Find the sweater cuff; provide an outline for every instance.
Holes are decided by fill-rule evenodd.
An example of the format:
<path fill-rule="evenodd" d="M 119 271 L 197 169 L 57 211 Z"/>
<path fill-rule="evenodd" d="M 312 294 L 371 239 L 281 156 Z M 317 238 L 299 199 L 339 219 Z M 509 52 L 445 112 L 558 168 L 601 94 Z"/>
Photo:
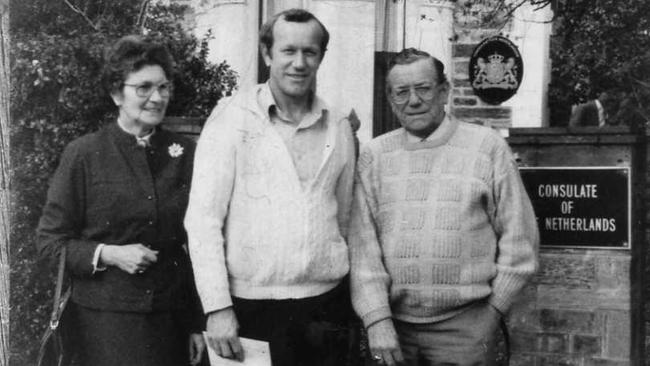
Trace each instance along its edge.
<path fill-rule="evenodd" d="M 512 301 L 497 296 L 493 293 L 489 298 L 488 296 L 488 303 L 494 307 L 502 316 L 505 316 L 510 308 L 512 304 Z"/>
<path fill-rule="evenodd" d="M 200 298 L 203 306 L 204 314 L 208 314 L 212 312 L 218 311 L 233 306 L 232 300 L 229 296 L 225 297 L 224 296 L 220 297 L 216 297 L 209 299 Z"/>
<path fill-rule="evenodd" d="M 381 308 L 373 310 L 361 316 L 361 319 L 366 329 L 372 325 L 382 320 L 387 319 L 392 317 L 391 311 L 389 307 L 381 307 Z"/>

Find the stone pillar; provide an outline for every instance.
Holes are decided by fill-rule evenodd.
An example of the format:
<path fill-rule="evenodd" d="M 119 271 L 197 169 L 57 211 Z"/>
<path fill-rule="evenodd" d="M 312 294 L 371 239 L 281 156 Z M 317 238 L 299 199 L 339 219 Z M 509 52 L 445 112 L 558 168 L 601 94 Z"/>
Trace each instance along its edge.
<path fill-rule="evenodd" d="M 453 13 L 455 1 L 445 0 L 415 0 L 417 1 L 407 1 L 405 10 L 406 14 L 405 35 L 405 47 L 413 47 L 427 52 L 441 61 L 444 65 L 448 75 L 452 64 L 452 55 L 451 42 L 454 36 L 453 27 Z"/>
<path fill-rule="evenodd" d="M 508 322 L 511 333 L 512 355 L 510 366 L 560 366 L 642 366 L 644 334 L 643 305 L 645 247 L 643 225 L 645 214 L 642 202 L 645 191 L 645 136 L 634 135 L 627 127 L 610 127 L 580 131 L 563 128 L 538 128 L 510 129 L 509 143 L 522 166 L 535 167 L 629 167 L 631 171 L 631 248 L 588 248 L 540 247 L 540 269 L 513 307 Z"/>
<path fill-rule="evenodd" d="M 551 64 L 550 55 L 550 37 L 553 25 L 549 22 L 553 15 L 550 6 L 535 11 L 533 5 L 527 3 L 515 10 L 511 31 L 507 36 L 516 44 L 522 56 L 524 67 L 524 73 L 522 83 L 517 93 L 502 105 L 512 107 L 512 127 L 541 127 L 549 125 L 548 100 L 548 90 L 550 79 Z"/>
<path fill-rule="evenodd" d="M 238 85 L 240 89 L 253 85 L 257 83 L 258 58 L 259 1 L 255 0 L 194 0 L 193 4 L 195 13 L 194 18 L 196 24 L 195 33 L 200 37 L 204 36 L 210 29 L 214 38 L 209 41 L 210 52 L 208 57 L 211 62 L 220 63 L 225 60 L 239 75 Z"/>

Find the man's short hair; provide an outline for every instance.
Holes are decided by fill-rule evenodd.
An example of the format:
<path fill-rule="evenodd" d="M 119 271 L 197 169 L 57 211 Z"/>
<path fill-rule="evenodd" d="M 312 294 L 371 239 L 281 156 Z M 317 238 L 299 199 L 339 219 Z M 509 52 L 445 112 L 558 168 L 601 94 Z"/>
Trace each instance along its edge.
<path fill-rule="evenodd" d="M 447 81 L 444 71 L 444 66 L 442 62 L 428 53 L 414 48 L 405 48 L 397 54 L 389 61 L 388 68 L 386 75 L 387 76 L 396 65 L 406 65 L 411 64 L 419 60 L 431 60 L 436 70 L 436 75 L 438 84 L 445 84 Z M 386 91 L 390 93 L 390 84 L 388 78 L 386 78 Z"/>
<path fill-rule="evenodd" d="M 292 8 L 294 9 L 289 9 L 276 14 L 261 26 L 259 35 L 260 49 L 263 45 L 270 52 L 274 41 L 273 36 L 273 29 L 277 20 L 281 18 L 288 22 L 306 23 L 311 20 L 315 20 L 320 27 L 322 31 L 320 46 L 323 56 L 326 51 L 330 36 L 329 33 L 323 24 L 310 12 L 303 9 Z"/>

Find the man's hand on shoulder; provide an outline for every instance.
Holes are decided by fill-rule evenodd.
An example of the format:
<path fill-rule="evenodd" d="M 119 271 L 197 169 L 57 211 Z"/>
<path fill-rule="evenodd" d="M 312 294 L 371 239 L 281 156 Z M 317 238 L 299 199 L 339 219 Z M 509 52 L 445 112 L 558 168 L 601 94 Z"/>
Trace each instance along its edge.
<path fill-rule="evenodd" d="M 208 314 L 207 325 L 208 345 L 213 348 L 217 354 L 224 358 L 235 359 L 240 361 L 244 361 L 244 353 L 238 335 L 238 330 L 239 326 L 233 308 L 229 307 Z"/>
<path fill-rule="evenodd" d="M 367 329 L 369 345 L 372 359 L 378 364 L 384 364 L 388 366 L 392 366 L 402 364 L 404 360 L 403 357 L 396 332 L 391 318 L 385 319 L 373 324 Z"/>

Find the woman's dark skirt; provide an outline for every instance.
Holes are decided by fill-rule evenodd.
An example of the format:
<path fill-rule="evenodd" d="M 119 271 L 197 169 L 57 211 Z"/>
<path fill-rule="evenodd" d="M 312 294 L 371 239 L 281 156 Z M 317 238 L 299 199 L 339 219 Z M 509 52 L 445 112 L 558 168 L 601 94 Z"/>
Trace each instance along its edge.
<path fill-rule="evenodd" d="M 110 312 L 91 309 L 74 304 L 70 304 L 74 313 L 74 323 L 78 358 L 81 366 L 176 366 L 189 364 L 188 347 L 188 335 L 172 312 L 135 313 L 127 312 Z"/>

